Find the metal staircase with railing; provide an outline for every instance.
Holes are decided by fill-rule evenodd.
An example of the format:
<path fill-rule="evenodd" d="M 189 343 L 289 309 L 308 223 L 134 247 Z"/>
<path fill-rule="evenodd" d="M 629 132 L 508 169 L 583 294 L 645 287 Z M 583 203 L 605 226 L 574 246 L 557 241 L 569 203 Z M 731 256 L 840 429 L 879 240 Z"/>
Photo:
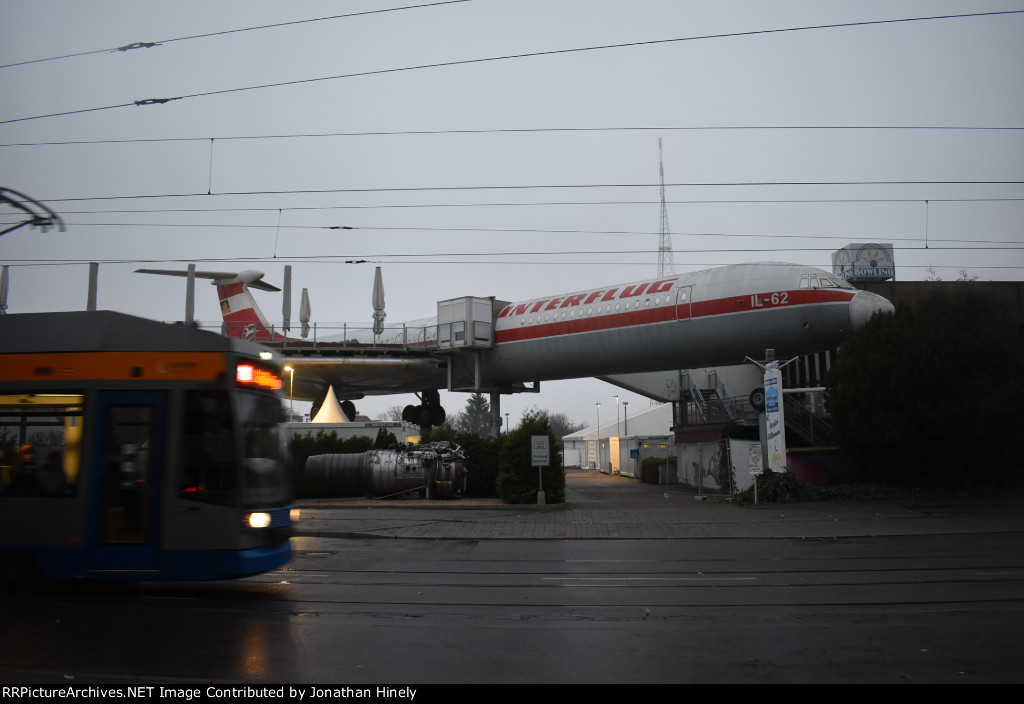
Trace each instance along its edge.
<path fill-rule="evenodd" d="M 685 424 L 689 426 L 720 426 L 735 422 L 747 424 L 755 423 L 760 409 L 753 409 L 747 397 L 730 397 L 724 385 L 713 373 L 708 375 L 707 382 L 698 385 L 692 376 L 684 373 L 680 379 L 686 402 Z M 783 395 L 786 431 L 793 439 L 810 447 L 825 448 L 835 447 L 834 433 L 830 422 L 823 414 L 815 412 L 808 407 L 820 407 L 820 403 L 814 403 L 802 394 L 796 395 L 787 393 Z"/>
<path fill-rule="evenodd" d="M 698 417 L 692 418 L 691 422 L 698 421 L 702 424 L 722 424 L 735 421 L 742 416 L 741 400 L 729 397 L 724 385 L 716 377 L 712 377 L 713 387 L 701 389 L 694 382 L 690 374 L 683 374 L 683 380 L 687 394 L 692 401 Z"/>
<path fill-rule="evenodd" d="M 812 447 L 834 447 L 834 436 L 832 427 L 829 421 L 805 407 L 801 400 L 790 394 L 784 394 L 783 398 L 784 404 L 784 416 L 787 433 L 793 432 Z"/>

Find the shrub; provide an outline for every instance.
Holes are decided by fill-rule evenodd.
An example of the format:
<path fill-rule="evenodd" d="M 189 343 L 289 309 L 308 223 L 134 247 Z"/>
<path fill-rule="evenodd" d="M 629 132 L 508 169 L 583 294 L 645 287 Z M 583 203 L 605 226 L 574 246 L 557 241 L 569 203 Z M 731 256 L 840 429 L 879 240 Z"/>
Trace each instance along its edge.
<path fill-rule="evenodd" d="M 491 436 L 483 437 L 474 433 L 457 430 L 446 424 L 434 430 L 432 434 L 432 440 L 437 441 L 445 440 L 453 442 L 462 447 L 465 453 L 468 476 L 466 495 L 472 497 L 497 497 L 496 487 L 501 443 L 498 438 Z"/>
<path fill-rule="evenodd" d="M 551 431 L 550 420 L 546 411 L 531 410 L 525 413 L 518 427 L 503 438 L 497 483 L 497 494 L 504 502 L 512 504 L 532 504 L 536 502 L 538 489 L 538 469 L 531 466 L 532 450 L 531 435 L 548 435 L 551 465 L 542 469 L 542 480 L 546 503 L 560 503 L 565 501 L 565 478 L 561 458 L 556 439 Z"/>
<path fill-rule="evenodd" d="M 664 482 L 661 476 L 661 467 L 667 462 L 669 472 L 673 473 L 677 470 L 676 457 L 672 456 L 667 458 L 659 457 L 649 457 L 645 458 L 641 461 L 640 474 L 640 479 L 642 483 L 659 484 Z"/>
<path fill-rule="evenodd" d="M 815 490 L 790 472 L 777 473 L 766 469 L 757 479 L 757 503 L 782 503 L 813 500 L 815 496 Z M 754 485 L 736 495 L 735 502 L 742 505 L 754 504 Z"/>

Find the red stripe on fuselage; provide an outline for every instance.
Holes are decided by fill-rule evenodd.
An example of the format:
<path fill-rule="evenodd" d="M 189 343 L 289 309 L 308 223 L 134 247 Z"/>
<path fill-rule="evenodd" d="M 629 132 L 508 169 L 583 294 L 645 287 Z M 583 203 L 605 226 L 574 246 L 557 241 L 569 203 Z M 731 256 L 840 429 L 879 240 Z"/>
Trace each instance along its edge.
<path fill-rule="evenodd" d="M 670 291 L 678 277 L 672 277 L 648 282 L 604 289 L 576 294 L 521 303 L 509 304 L 499 313 L 498 318 L 513 317 L 520 315 L 573 307 L 580 305 L 589 305 L 600 299 L 601 302 L 608 302 L 617 299 L 624 299 L 639 296 L 645 292 L 649 294 L 664 293 Z"/>
<path fill-rule="evenodd" d="M 856 292 L 845 290 L 813 289 L 749 294 L 705 301 L 696 301 L 690 304 L 643 307 L 615 313 L 603 313 L 547 322 L 522 324 L 515 320 L 515 327 L 495 330 L 496 343 L 538 339 L 619 328 L 688 320 L 763 310 L 816 304 L 849 302 Z M 514 305 L 507 307 L 518 313 L 520 306 Z M 507 318 L 512 317 L 509 313 L 505 313 Z"/>

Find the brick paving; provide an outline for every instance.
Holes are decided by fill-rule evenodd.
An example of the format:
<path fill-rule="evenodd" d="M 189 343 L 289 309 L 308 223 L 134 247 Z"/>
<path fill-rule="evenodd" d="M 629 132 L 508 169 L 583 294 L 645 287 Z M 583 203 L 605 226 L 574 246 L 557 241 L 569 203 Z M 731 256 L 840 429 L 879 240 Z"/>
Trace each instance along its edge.
<path fill-rule="evenodd" d="M 300 502 L 302 517 L 297 528 L 297 535 L 325 537 L 364 537 L 472 540 L 505 539 L 639 539 L 766 538 L 813 539 L 895 535 L 1012 532 L 1024 530 L 1024 497 L 823 502 L 737 506 L 725 500 L 701 497 L 681 486 L 649 486 L 632 479 L 584 472 L 568 472 L 565 504 L 540 506 L 511 506 L 496 500 L 467 499 L 452 501 L 396 500 L 379 502 L 363 499 L 313 500 Z"/>

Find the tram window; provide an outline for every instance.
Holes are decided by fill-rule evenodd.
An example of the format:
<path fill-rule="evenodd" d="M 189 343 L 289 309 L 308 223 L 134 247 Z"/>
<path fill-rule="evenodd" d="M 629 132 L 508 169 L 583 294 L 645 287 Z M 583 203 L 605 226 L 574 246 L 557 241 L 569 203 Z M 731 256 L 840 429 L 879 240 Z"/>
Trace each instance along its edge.
<path fill-rule="evenodd" d="M 79 394 L 0 394 L 0 497 L 13 496 L 31 496 L 48 497 L 71 496 L 76 493 L 81 464 L 81 447 L 83 431 L 83 396 Z"/>
<path fill-rule="evenodd" d="M 179 479 L 179 497 L 187 500 L 226 505 L 236 505 L 236 458 L 234 434 L 228 392 L 221 390 L 188 391 L 185 396 L 185 411 L 182 448 L 183 459 L 181 475 Z"/>

